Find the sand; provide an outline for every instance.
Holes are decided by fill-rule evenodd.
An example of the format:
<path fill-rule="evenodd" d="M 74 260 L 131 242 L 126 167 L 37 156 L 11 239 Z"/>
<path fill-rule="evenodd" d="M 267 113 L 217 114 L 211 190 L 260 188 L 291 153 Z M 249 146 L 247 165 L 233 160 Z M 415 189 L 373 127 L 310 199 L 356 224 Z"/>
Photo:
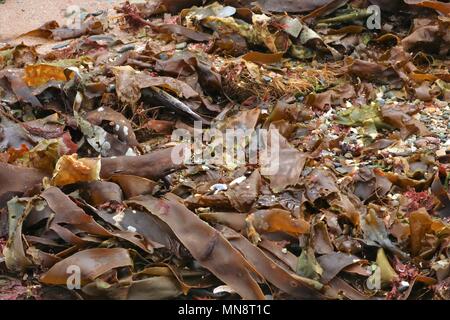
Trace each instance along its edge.
<path fill-rule="evenodd" d="M 85 9 L 89 12 L 93 12 L 98 10 L 111 8 L 118 3 L 124 2 L 124 0 L 5 0 L 5 3 L 0 4 L 0 42 L 5 42 L 21 34 L 39 27 L 48 21 L 55 20 L 64 25 L 66 19 L 65 14 L 65 10 L 69 7 L 75 5 Z"/>

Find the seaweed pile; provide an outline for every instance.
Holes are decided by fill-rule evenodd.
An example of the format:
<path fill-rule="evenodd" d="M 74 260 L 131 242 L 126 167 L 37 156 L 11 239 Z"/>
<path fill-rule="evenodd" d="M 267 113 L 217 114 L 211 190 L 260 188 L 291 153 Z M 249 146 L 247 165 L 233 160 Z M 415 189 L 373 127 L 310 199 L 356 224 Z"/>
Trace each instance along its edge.
<path fill-rule="evenodd" d="M 0 299 L 383 299 L 450 299 L 450 122 L 450 3 L 444 1 L 396 0 L 247 1 L 154 0 L 126 2 L 112 10 L 85 14 L 79 26 L 60 26 L 55 20 L 0 46 Z M 199 125 L 204 135 L 236 129 L 272 132 L 278 141 L 276 175 L 263 169 L 265 157 L 219 162 L 193 154 L 184 161 L 173 161 L 183 142 L 174 138 L 179 131 L 195 135 Z M 252 144 L 245 138 L 226 145 L 200 139 L 195 150 L 210 154 L 223 147 L 226 156 L 240 147 L 248 151 Z"/>

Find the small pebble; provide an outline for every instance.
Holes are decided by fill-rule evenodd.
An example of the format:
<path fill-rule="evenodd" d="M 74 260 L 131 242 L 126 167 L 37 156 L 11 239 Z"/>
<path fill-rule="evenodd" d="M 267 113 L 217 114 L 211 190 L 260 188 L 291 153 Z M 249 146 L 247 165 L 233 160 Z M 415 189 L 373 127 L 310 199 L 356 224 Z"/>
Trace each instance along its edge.
<path fill-rule="evenodd" d="M 176 44 L 176 49 L 180 50 L 185 48 L 187 45 L 187 43 L 186 42 L 183 42 Z"/>
<path fill-rule="evenodd" d="M 231 182 L 228 184 L 231 186 L 235 186 L 233 185 L 239 184 L 246 180 L 247 178 L 244 176 L 240 176 L 242 177 L 239 177 L 235 179 Z"/>
<path fill-rule="evenodd" d="M 226 191 L 228 188 L 229 187 L 225 184 L 215 184 L 210 187 L 211 192 L 212 191 L 216 191 L 214 192 L 216 193 L 220 191 Z"/>
<path fill-rule="evenodd" d="M 410 286 L 408 282 L 406 281 L 401 281 L 399 286 L 398 289 L 400 293 L 401 291 L 401 293 L 406 291 L 409 287 Z"/>

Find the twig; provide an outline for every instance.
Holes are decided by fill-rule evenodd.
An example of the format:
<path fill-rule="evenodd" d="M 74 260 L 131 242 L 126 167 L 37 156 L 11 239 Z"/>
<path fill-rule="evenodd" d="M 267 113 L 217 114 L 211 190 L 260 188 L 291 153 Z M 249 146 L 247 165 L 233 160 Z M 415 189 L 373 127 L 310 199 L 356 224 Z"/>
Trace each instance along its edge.
<path fill-rule="evenodd" d="M 192 119 L 204 122 L 204 123 L 209 124 L 209 122 L 193 111 L 184 103 L 163 90 L 156 87 L 150 87 L 143 90 L 142 94 L 143 98 L 147 100 L 151 100 L 162 105 L 170 108 L 177 112 L 190 116 Z"/>
<path fill-rule="evenodd" d="M 318 27 L 328 26 L 330 25 L 347 22 L 351 22 L 351 21 L 364 19 L 370 16 L 373 13 L 369 12 L 366 8 L 361 10 L 357 10 L 353 12 L 346 14 L 334 17 L 319 20 L 317 26 Z"/>

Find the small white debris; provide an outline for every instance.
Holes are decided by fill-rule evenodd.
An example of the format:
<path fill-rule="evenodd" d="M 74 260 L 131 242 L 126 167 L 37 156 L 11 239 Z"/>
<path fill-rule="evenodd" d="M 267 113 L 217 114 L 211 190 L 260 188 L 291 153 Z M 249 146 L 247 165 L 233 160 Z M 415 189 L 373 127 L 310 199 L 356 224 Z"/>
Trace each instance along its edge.
<path fill-rule="evenodd" d="M 399 199 L 401 195 L 397 193 L 398 194 L 393 194 L 391 197 L 391 199 L 395 200 Z"/>
<path fill-rule="evenodd" d="M 378 135 L 378 132 L 372 132 L 370 133 L 369 134 L 369 135 L 372 139 L 376 139 Z M 359 138 L 358 143 L 359 145 L 359 141 L 363 141 L 360 139 Z"/>
<path fill-rule="evenodd" d="M 399 286 L 398 289 L 400 293 L 401 291 L 401 293 L 405 291 L 409 288 L 410 284 L 406 281 L 401 281 Z"/>
<path fill-rule="evenodd" d="M 109 142 L 107 141 L 105 141 L 102 146 L 102 150 L 103 149 L 106 151 L 111 149 L 111 146 Z"/>
<path fill-rule="evenodd" d="M 221 191 L 226 191 L 228 188 L 229 187 L 225 184 L 215 184 L 210 187 L 211 192 L 212 191 L 214 191 L 214 194 L 216 194 Z"/>
<path fill-rule="evenodd" d="M 436 155 L 437 157 L 441 157 L 446 155 L 446 148 L 442 148 L 436 151 Z"/>
<path fill-rule="evenodd" d="M 41 202 L 42 201 L 38 201 L 35 206 L 36 211 L 41 211 L 45 209 L 46 207 L 46 206 L 43 201 Z"/>
<path fill-rule="evenodd" d="M 216 287 L 213 291 L 214 294 L 218 294 L 223 292 L 230 293 L 235 293 L 235 291 L 230 287 L 226 285 L 224 285 Z"/>
<path fill-rule="evenodd" d="M 240 177 L 239 177 L 235 179 L 231 182 L 229 184 L 230 187 L 236 185 L 238 185 L 245 181 L 247 178 L 246 176 L 242 176 Z"/>
<path fill-rule="evenodd" d="M 435 263 L 442 268 L 446 267 L 449 263 L 448 260 L 440 260 L 437 262 Z"/>
<path fill-rule="evenodd" d="M 377 99 L 382 99 L 384 94 L 383 93 L 380 89 L 379 93 L 378 91 L 376 95 Z"/>
<path fill-rule="evenodd" d="M 115 130 L 117 133 L 120 129 L 120 125 L 118 124 L 116 124 L 114 130 L 115 128 Z"/>
<path fill-rule="evenodd" d="M 116 226 L 120 224 L 120 221 L 121 223 L 124 217 L 125 213 L 126 212 L 122 211 L 120 212 L 114 216 L 113 215 L 113 219 L 116 223 L 115 224 Z"/>
<path fill-rule="evenodd" d="M 288 250 L 286 248 L 282 248 L 282 250 L 281 250 L 283 254 L 287 254 Z"/>
<path fill-rule="evenodd" d="M 127 227 L 127 230 L 131 232 L 135 232 L 138 230 L 136 228 L 130 225 L 130 226 Z"/>
<path fill-rule="evenodd" d="M 327 111 L 323 116 L 325 119 L 329 119 L 333 116 L 334 112 L 334 109 L 331 109 Z"/>
<path fill-rule="evenodd" d="M 137 155 L 134 150 L 130 147 L 130 149 L 129 147 L 126 153 L 125 156 L 135 156 Z"/>
<path fill-rule="evenodd" d="M 79 77 L 81 77 L 80 71 L 79 68 L 75 67 L 72 66 L 72 67 L 67 68 L 67 70 L 69 70 L 73 72 Z M 10 72 L 9 69 L 8 72 Z"/>
<path fill-rule="evenodd" d="M 103 109 L 105 108 L 101 107 L 97 109 L 98 112 L 102 112 L 105 110 Z"/>
<path fill-rule="evenodd" d="M 172 147 L 182 144 L 181 142 L 177 142 L 173 141 L 174 142 L 169 142 L 163 145 L 166 147 Z"/>
<path fill-rule="evenodd" d="M 73 103 L 74 110 L 79 110 L 77 109 L 81 106 L 83 99 L 83 97 L 81 93 L 79 92 L 78 91 L 75 97 L 74 104 Z"/>
<path fill-rule="evenodd" d="M 127 136 L 128 136 L 128 134 L 129 130 L 127 126 L 124 126 L 123 129 L 124 135 Z"/>

